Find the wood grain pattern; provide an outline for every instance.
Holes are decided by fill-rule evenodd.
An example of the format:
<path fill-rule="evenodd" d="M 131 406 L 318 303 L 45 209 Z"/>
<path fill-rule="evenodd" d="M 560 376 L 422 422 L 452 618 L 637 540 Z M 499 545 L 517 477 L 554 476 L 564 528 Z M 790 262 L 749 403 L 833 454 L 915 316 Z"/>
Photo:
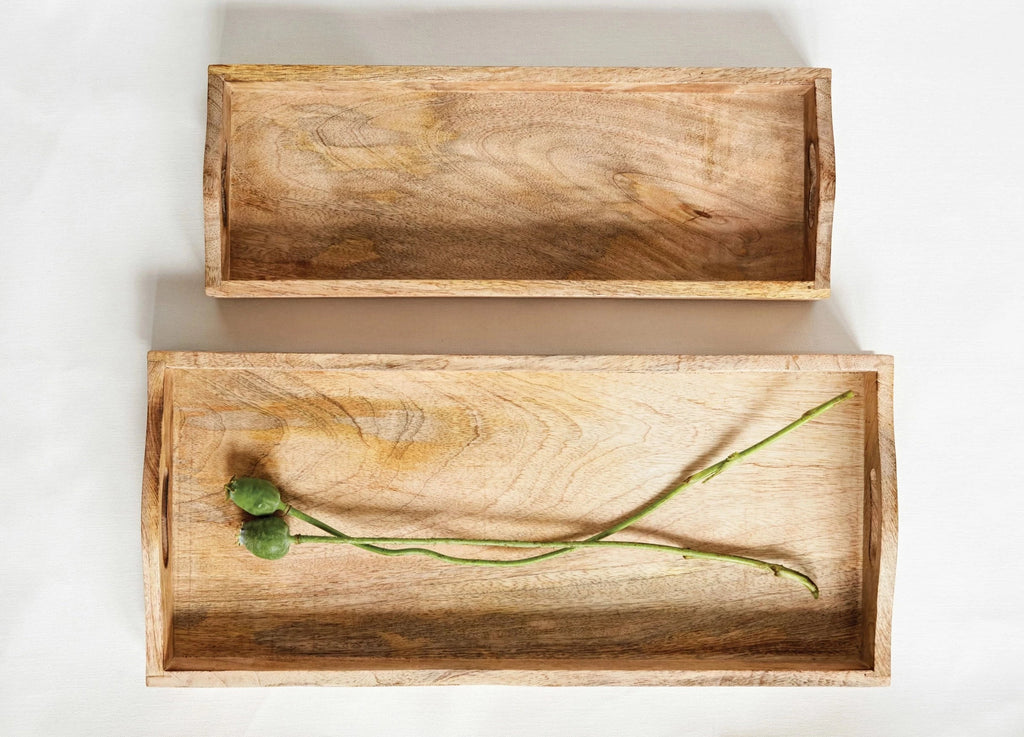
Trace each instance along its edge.
<path fill-rule="evenodd" d="M 833 170 L 827 70 L 336 67 L 212 67 L 204 189 L 207 218 L 207 292 L 219 296 L 332 296 L 467 295 L 815 298 L 827 296 Z"/>
<path fill-rule="evenodd" d="M 891 358 L 870 356 L 589 356 L 535 357 L 152 353 L 143 518 L 147 606 L 147 682 L 154 685 L 522 683 L 541 684 L 876 684 L 886 682 L 895 542 L 895 488 L 891 426 Z M 257 560 L 234 542 L 244 516 L 223 498 L 223 484 L 232 474 L 270 477 L 297 506 L 354 534 L 535 538 L 585 535 L 603 528 L 687 475 L 774 431 L 821 401 L 852 387 L 858 395 L 735 469 L 667 505 L 618 539 L 685 544 L 765 558 L 804 570 L 818 582 L 823 596 L 815 602 L 801 587 L 744 568 L 677 560 L 645 552 L 585 551 L 517 569 L 470 569 L 421 558 L 382 558 L 357 550 L 312 546 L 296 549 L 280 561 Z M 493 557 L 522 555 L 495 549 Z"/>
<path fill-rule="evenodd" d="M 813 204 L 813 208 L 808 208 L 807 221 L 811 229 L 808 239 L 808 247 L 813 250 L 812 261 L 814 265 L 814 287 L 820 289 L 827 289 L 830 282 L 831 237 L 835 192 L 835 157 L 832 124 L 831 97 L 831 77 L 815 79 L 813 109 L 815 114 L 813 122 L 808 120 L 808 162 L 814 161 L 814 173 L 807 181 L 808 202 Z"/>
<path fill-rule="evenodd" d="M 226 199 L 227 180 L 225 173 L 227 166 L 228 142 L 224 135 L 227 126 L 230 107 L 226 99 L 227 92 L 224 80 L 220 75 L 210 74 L 208 80 L 207 131 L 204 158 L 203 187 L 204 205 L 204 227 L 206 247 L 205 260 L 205 276 L 208 289 L 218 289 L 229 268 L 228 253 L 227 249 L 229 240 Z"/>
<path fill-rule="evenodd" d="M 148 400 L 145 461 L 143 476 L 142 517 L 142 545 L 145 586 L 145 607 L 147 642 L 146 668 L 147 678 L 159 677 L 163 672 L 163 666 L 170 656 L 171 632 L 170 628 L 173 609 L 173 591 L 170 573 L 168 540 L 164 536 L 166 513 L 165 507 L 167 472 L 166 456 L 168 420 L 172 413 L 164 409 L 164 400 L 173 394 L 165 383 L 168 375 L 163 362 L 150 360 L 148 370 Z"/>

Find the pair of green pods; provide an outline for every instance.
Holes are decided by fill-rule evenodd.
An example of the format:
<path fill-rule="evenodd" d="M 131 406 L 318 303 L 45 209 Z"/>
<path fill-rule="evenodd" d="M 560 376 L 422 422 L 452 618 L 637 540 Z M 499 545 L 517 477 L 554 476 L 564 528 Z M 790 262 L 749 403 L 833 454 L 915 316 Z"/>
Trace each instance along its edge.
<path fill-rule="evenodd" d="M 225 486 L 226 496 L 239 507 L 255 517 L 244 523 L 239 534 L 239 543 L 256 556 L 264 559 L 273 560 L 284 557 L 290 548 L 292 540 L 286 520 L 274 513 L 287 511 L 288 506 L 283 503 L 278 488 L 273 484 L 263 479 L 248 477 L 233 477 Z"/>

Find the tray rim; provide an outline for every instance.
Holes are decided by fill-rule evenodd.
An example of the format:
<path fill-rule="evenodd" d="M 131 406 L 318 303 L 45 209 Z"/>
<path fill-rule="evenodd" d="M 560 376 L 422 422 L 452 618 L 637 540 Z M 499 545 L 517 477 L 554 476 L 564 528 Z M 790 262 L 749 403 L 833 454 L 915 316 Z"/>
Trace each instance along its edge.
<path fill-rule="evenodd" d="M 205 251 L 205 292 L 213 297 L 325 297 L 466 296 L 690 298 L 806 300 L 827 299 L 830 295 L 831 237 L 835 192 L 835 161 L 831 101 L 831 69 L 816 67 L 645 67 L 374 66 L 276 65 L 245 64 L 208 66 L 207 126 L 203 176 Z M 806 125 L 814 131 L 805 178 L 809 193 L 807 205 L 808 249 L 814 256 L 814 279 L 786 281 L 543 280 L 393 279 L 359 280 L 333 279 L 230 280 L 229 265 L 227 194 L 224 184 L 230 156 L 226 130 L 230 130 L 230 84 L 357 82 L 379 84 L 412 84 L 426 88 L 454 84 L 492 87 L 532 85 L 531 89 L 585 89 L 587 84 L 627 91 L 652 87 L 713 85 L 717 90 L 733 85 L 754 89 L 796 85 L 813 87 L 813 104 L 808 104 Z"/>
<path fill-rule="evenodd" d="M 892 411 L 893 356 L 872 354 L 735 355 L 725 356 L 647 355 L 533 355 L 347 354 L 150 351 L 148 355 L 148 407 L 142 491 L 141 522 L 146 631 L 146 684 L 153 686 L 375 685 L 492 684 L 521 685 L 671 685 L 884 686 L 890 683 L 892 602 L 894 593 L 898 519 L 895 446 Z M 865 454 L 877 453 L 879 475 L 870 482 L 870 514 L 865 515 L 866 539 L 865 566 L 877 571 L 877 580 L 866 584 L 866 595 L 875 594 L 865 618 L 873 625 L 874 639 L 864 645 L 871 666 L 845 669 L 788 668 L 719 670 L 563 669 L 441 669 L 261 670 L 204 670 L 174 669 L 170 650 L 171 600 L 163 522 L 167 502 L 161 455 L 168 441 L 163 409 L 165 394 L 171 390 L 169 369 L 307 370 L 584 371 L 614 370 L 626 372 L 843 372 L 876 374 L 874 401 L 877 441 Z"/>

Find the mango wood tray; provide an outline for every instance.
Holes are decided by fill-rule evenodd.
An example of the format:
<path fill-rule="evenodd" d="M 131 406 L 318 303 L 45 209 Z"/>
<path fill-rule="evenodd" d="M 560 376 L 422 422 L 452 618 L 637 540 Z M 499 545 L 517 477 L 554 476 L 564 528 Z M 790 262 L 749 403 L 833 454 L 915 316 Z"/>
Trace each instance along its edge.
<path fill-rule="evenodd" d="M 697 357 L 669 356 L 397 356 L 157 353 L 149 356 L 149 408 L 143 493 L 143 533 L 147 626 L 147 684 L 182 686 L 336 684 L 878 685 L 888 683 L 890 623 L 896 547 L 896 502 L 891 357 L 865 355 Z M 800 585 L 755 569 L 631 549 L 577 551 L 521 568 L 474 568 L 416 556 L 390 558 L 343 546 L 304 545 L 277 561 L 258 560 L 235 542 L 244 514 L 224 498 L 223 486 L 232 475 L 264 476 L 280 486 L 289 503 L 354 535 L 454 536 L 553 540 L 586 536 L 613 524 L 692 473 L 754 443 L 846 389 L 856 395 L 707 483 L 696 486 L 613 538 L 684 545 L 771 560 L 807 572 L 822 589 L 817 601 Z M 524 555 L 521 551 L 450 547 L 492 557 Z M 316 534 L 306 523 L 290 520 L 293 533 Z"/>
<path fill-rule="evenodd" d="M 829 295 L 830 236 L 835 182 L 829 69 L 525 68 L 214 66 L 209 69 L 208 127 L 204 177 L 207 293 L 217 296 L 558 296 L 818 299 Z"/>

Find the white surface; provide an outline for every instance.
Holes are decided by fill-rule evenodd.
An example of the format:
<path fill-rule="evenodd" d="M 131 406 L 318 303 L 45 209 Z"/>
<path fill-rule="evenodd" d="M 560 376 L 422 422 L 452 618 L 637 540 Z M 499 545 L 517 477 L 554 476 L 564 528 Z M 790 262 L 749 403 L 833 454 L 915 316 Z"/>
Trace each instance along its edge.
<path fill-rule="evenodd" d="M 308 735 L 368 732 L 401 735 L 624 735 L 1021 735 L 1024 727 L 1021 555 L 1024 490 L 1020 475 L 1024 207 L 1021 18 L 1016 3 L 795 2 L 615 7 L 565 1 L 557 9 L 519 2 L 493 8 L 454 2 L 282 7 L 191 2 L 9 2 L 0 14 L 0 413 L 0 488 L 8 516 L 0 542 L 0 730 L 3 734 Z M 149 348 L 409 352 L 880 352 L 897 357 L 896 412 L 901 518 L 893 645 L 893 686 L 883 689 L 559 689 L 503 688 L 209 690 L 144 688 L 144 643 L 139 514 L 145 407 L 145 353 Z M 201 166 L 208 62 L 257 62 L 630 65 L 832 66 L 838 178 L 831 301 L 818 304 L 567 301 L 214 301 L 202 290 Z"/>

